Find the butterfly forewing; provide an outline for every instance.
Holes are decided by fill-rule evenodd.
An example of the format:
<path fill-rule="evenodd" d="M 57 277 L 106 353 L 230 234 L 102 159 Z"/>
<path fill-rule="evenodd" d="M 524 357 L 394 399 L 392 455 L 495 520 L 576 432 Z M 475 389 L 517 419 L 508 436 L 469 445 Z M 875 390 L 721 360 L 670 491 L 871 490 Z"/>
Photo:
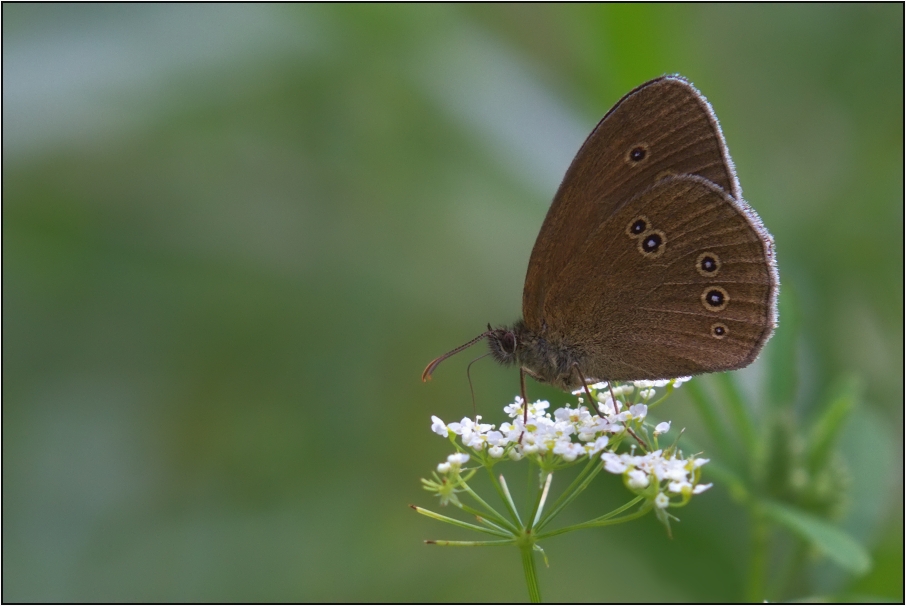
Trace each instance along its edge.
<path fill-rule="evenodd" d="M 532 330 L 544 331 L 542 312 L 548 291 L 564 269 L 585 246 L 590 235 L 637 193 L 670 176 L 686 174 L 697 175 L 709 180 L 734 198 L 740 199 L 739 186 L 716 119 L 704 97 L 683 78 L 669 76 L 648 82 L 628 94 L 610 110 L 587 139 L 568 169 L 540 231 L 530 259 L 523 295 L 523 319 Z"/>

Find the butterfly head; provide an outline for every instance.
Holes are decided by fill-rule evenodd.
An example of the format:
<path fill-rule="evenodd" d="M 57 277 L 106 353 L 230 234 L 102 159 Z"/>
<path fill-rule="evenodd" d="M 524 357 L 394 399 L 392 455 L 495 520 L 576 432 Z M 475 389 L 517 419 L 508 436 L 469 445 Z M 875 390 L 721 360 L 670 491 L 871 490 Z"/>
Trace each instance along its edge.
<path fill-rule="evenodd" d="M 519 342 L 515 331 L 509 328 L 502 328 L 492 329 L 489 325 L 487 336 L 491 353 L 495 360 L 499 363 L 505 365 L 511 365 L 517 361 L 517 356 L 516 354 Z"/>

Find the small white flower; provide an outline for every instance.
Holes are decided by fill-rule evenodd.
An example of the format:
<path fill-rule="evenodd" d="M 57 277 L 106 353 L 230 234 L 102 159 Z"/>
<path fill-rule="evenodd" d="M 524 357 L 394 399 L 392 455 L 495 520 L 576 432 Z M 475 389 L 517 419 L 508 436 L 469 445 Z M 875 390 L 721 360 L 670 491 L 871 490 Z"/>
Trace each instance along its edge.
<path fill-rule="evenodd" d="M 493 458 L 501 458 L 504 453 L 504 448 L 497 446 L 491 446 L 488 450 L 488 454 Z"/>
<path fill-rule="evenodd" d="M 687 377 L 682 377 L 674 379 L 673 382 L 673 387 L 675 388 L 680 386 L 684 383 L 687 382 L 693 378 L 690 376 L 685 376 Z"/>
<path fill-rule="evenodd" d="M 550 405 L 549 401 L 539 400 L 529 406 L 529 415 L 537 418 L 545 416 L 545 411 Z"/>
<path fill-rule="evenodd" d="M 487 443 L 493 446 L 502 446 L 506 444 L 509 440 L 499 431 L 493 430 L 495 431 L 489 431 L 486 435 Z"/>
<path fill-rule="evenodd" d="M 665 433 L 669 431 L 671 422 L 662 422 L 656 425 L 654 431 L 654 435 L 657 436 Z"/>
<path fill-rule="evenodd" d="M 509 458 L 514 461 L 518 461 L 522 459 L 525 455 L 518 449 L 513 448 L 515 449 L 510 450 L 509 454 Z"/>
<path fill-rule="evenodd" d="M 581 455 L 585 454 L 585 450 L 583 446 L 577 443 L 570 442 L 568 439 L 557 441 L 551 452 L 560 456 L 567 461 L 573 461 Z"/>
<path fill-rule="evenodd" d="M 621 385 L 613 388 L 612 390 L 614 396 L 626 395 L 631 394 L 634 390 L 634 385 L 626 384 L 625 385 Z"/>
<path fill-rule="evenodd" d="M 668 507 L 670 501 L 668 496 L 662 492 L 661 492 L 655 497 L 654 502 L 655 506 L 660 509 L 664 509 Z"/>
<path fill-rule="evenodd" d="M 600 436 L 591 444 L 585 445 L 589 455 L 593 455 L 598 453 L 606 447 L 609 441 L 608 436 Z"/>
<path fill-rule="evenodd" d="M 617 455 L 611 452 L 606 452 L 600 456 L 604 463 L 604 468 L 609 472 L 615 474 L 621 474 L 626 471 L 627 467 L 626 463 Z"/>
<path fill-rule="evenodd" d="M 462 440 L 463 444 L 468 447 L 477 450 L 483 449 L 486 442 L 486 436 L 479 433 L 473 433 L 468 436 L 468 438 L 464 436 Z"/>
<path fill-rule="evenodd" d="M 454 422 L 447 425 L 448 429 L 454 433 L 461 436 L 467 436 L 471 434 L 473 429 L 474 424 L 472 420 L 466 417 L 465 417 L 459 422 Z"/>
<path fill-rule="evenodd" d="M 640 390 L 639 395 L 643 400 L 648 400 L 655 395 L 655 391 L 652 387 L 647 389 Z"/>
<path fill-rule="evenodd" d="M 465 453 L 455 453 L 448 456 L 447 460 L 451 465 L 460 466 L 464 464 L 469 460 L 470 457 L 471 456 Z"/>
<path fill-rule="evenodd" d="M 627 477 L 627 483 L 630 488 L 637 489 L 642 489 L 648 486 L 649 482 L 649 476 L 641 470 L 635 469 L 628 472 Z"/>
<path fill-rule="evenodd" d="M 684 461 L 674 459 L 667 462 L 667 468 L 663 475 L 662 479 L 665 479 L 677 482 L 685 482 L 687 477 L 687 471 L 685 468 Z"/>
<path fill-rule="evenodd" d="M 629 412 L 633 419 L 639 420 L 643 420 L 647 415 L 648 406 L 644 404 L 635 404 L 630 407 Z"/>
<path fill-rule="evenodd" d="M 683 492 L 686 490 L 691 490 L 692 486 L 689 482 L 685 481 L 673 481 L 668 483 L 668 489 L 670 492 L 678 494 Z"/>
<path fill-rule="evenodd" d="M 534 443 L 529 443 L 527 444 L 523 444 L 522 450 L 524 454 L 533 454 L 539 451 L 540 449 L 539 445 Z"/>
<path fill-rule="evenodd" d="M 713 486 L 713 482 L 708 484 L 699 484 L 694 487 L 692 491 L 693 494 L 699 494 L 709 489 Z"/>
<path fill-rule="evenodd" d="M 431 416 L 432 422 L 431 430 L 435 433 L 443 437 L 448 437 L 449 433 L 447 427 L 441 419 L 436 416 Z"/>
<path fill-rule="evenodd" d="M 513 419 L 518 416 L 522 416 L 523 410 L 523 402 L 522 397 L 516 396 L 514 403 L 504 407 L 504 412 Z"/>
<path fill-rule="evenodd" d="M 607 388 L 608 384 L 607 382 L 600 382 L 588 385 L 588 389 L 593 392 L 603 390 Z M 585 388 L 580 388 L 580 389 L 570 392 L 574 395 L 581 395 L 585 393 Z"/>
<path fill-rule="evenodd" d="M 451 470 L 452 466 L 448 462 L 444 462 L 437 465 L 437 471 L 442 474 L 446 474 L 447 473 Z"/>
<path fill-rule="evenodd" d="M 669 384 L 671 380 L 665 379 L 659 380 L 647 380 L 635 381 L 633 382 L 635 386 L 641 389 L 663 387 Z"/>
<path fill-rule="evenodd" d="M 615 414 L 619 406 L 615 406 L 614 401 L 607 393 L 598 395 L 599 404 L 597 406 L 598 411 L 606 416 L 610 416 Z"/>

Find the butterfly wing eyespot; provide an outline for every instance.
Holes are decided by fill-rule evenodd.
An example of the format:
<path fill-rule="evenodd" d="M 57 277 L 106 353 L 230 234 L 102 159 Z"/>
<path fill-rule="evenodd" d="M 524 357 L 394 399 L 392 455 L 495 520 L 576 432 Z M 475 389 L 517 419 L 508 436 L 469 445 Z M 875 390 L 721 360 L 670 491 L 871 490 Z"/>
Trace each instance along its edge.
<path fill-rule="evenodd" d="M 721 323 L 713 323 L 710 330 L 712 337 L 719 339 L 723 339 L 729 334 L 729 330 L 725 324 Z"/>
<path fill-rule="evenodd" d="M 627 152 L 625 158 L 626 162 L 631 165 L 639 165 L 646 161 L 649 157 L 649 147 L 647 143 L 640 143 L 632 146 Z"/>
<path fill-rule="evenodd" d="M 701 254 L 698 257 L 695 264 L 696 270 L 699 274 L 705 277 L 712 278 L 718 275 L 721 267 L 720 257 L 716 253 L 708 251 Z"/>
<path fill-rule="evenodd" d="M 726 290 L 719 286 L 708 286 L 703 292 L 701 296 L 702 305 L 709 311 L 716 312 L 724 310 L 727 306 L 730 300 L 730 296 Z"/>
<path fill-rule="evenodd" d="M 634 239 L 639 237 L 649 229 L 650 225 L 648 218 L 644 215 L 638 215 L 628 223 L 625 232 L 629 237 Z"/>
<path fill-rule="evenodd" d="M 638 241 L 637 247 L 640 253 L 647 258 L 653 259 L 662 255 L 666 249 L 667 239 L 663 231 L 659 230 L 650 229 L 642 234 Z"/>

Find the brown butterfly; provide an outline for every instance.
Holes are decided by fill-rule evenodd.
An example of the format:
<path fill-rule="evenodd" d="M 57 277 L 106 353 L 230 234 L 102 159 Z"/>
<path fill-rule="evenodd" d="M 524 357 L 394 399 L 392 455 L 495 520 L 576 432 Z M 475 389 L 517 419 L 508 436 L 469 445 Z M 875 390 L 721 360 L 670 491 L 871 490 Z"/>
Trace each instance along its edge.
<path fill-rule="evenodd" d="M 666 75 L 643 84 L 623 97 L 601 120 L 579 150 L 556 193 L 531 254 L 523 294 L 523 317 L 510 327 L 491 329 L 430 363 L 421 377 L 426 381 L 441 361 L 487 337 L 493 357 L 504 365 L 519 365 L 524 397 L 524 374 L 566 390 L 581 388 L 589 381 L 658 379 L 743 368 L 753 361 L 777 325 L 776 303 L 779 283 L 772 238 L 753 209 L 744 201 L 719 124 L 707 100 L 683 77 Z"/>

